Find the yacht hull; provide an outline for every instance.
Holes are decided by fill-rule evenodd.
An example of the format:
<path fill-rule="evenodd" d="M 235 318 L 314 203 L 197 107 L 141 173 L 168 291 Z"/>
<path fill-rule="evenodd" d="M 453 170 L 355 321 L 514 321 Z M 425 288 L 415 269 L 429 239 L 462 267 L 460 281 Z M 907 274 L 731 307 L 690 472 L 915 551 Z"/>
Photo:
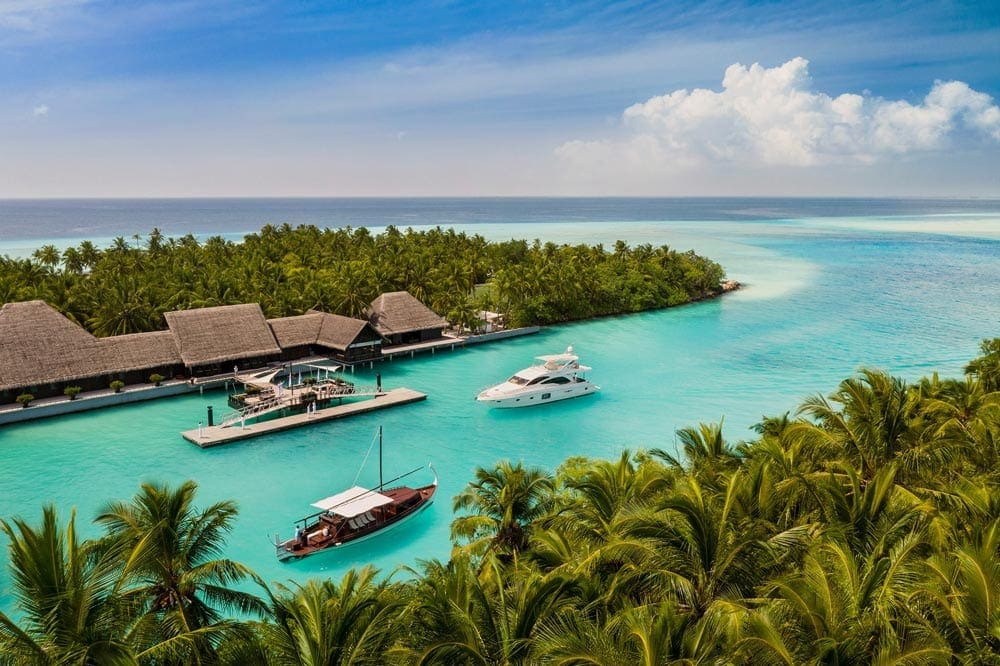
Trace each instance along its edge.
<path fill-rule="evenodd" d="M 513 394 L 505 394 L 491 393 L 492 389 L 483 392 L 477 397 L 477 401 L 488 405 L 494 408 L 519 408 L 535 406 L 578 397 L 595 394 L 600 388 L 588 382 L 581 382 L 577 385 L 565 387 L 550 388 L 546 387 L 544 390 L 524 391 Z"/>
<path fill-rule="evenodd" d="M 372 532 L 365 535 L 355 537 L 347 541 L 332 543 L 321 548 L 313 549 L 307 552 L 293 552 L 294 540 L 290 540 L 282 544 L 277 553 L 277 559 L 282 562 L 298 560 L 308 556 L 323 552 L 338 551 L 358 543 L 362 543 L 381 536 L 399 526 L 406 524 L 433 504 L 433 499 L 429 499 L 416 508 L 413 512 Z"/>
<path fill-rule="evenodd" d="M 360 524 L 345 520 L 328 535 L 323 531 L 327 524 L 322 512 L 301 521 L 305 523 L 304 533 L 297 538 L 275 543 L 277 559 L 282 562 L 297 560 L 321 552 L 341 549 L 349 545 L 374 538 L 408 521 L 432 504 L 437 488 L 437 478 L 435 474 L 434 484 L 417 488 L 396 488 L 385 491 L 386 495 L 392 497 L 403 491 L 406 496 L 416 498 L 404 505 L 393 504 L 394 512 L 391 517 Z"/>

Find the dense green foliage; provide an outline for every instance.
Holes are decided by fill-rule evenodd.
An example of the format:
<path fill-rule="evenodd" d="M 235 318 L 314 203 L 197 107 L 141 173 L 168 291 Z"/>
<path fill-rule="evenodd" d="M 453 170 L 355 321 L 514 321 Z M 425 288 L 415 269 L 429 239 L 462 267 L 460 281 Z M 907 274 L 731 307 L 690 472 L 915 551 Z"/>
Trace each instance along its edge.
<path fill-rule="evenodd" d="M 913 385 L 871 369 L 841 382 L 832 396 L 808 398 L 796 413 L 762 419 L 755 440 L 730 445 L 716 423 L 680 431 L 681 452 L 623 452 L 617 460 L 569 459 L 555 473 L 505 461 L 475 472 L 475 480 L 455 498 L 454 551 L 449 562 L 428 561 L 394 581 L 365 568 L 340 579 L 261 588 L 261 599 L 230 589 L 249 571 L 218 556 L 235 507 L 225 502 L 200 512 L 192 508 L 193 483 L 176 490 L 146 485 L 130 504 L 111 503 L 99 518 L 108 537 L 83 544 L 46 509 L 38 529 L 16 519 L 2 525 L 9 538 L 13 591 L 24 617 L 20 626 L 0 614 L 0 664 L 196 663 L 251 664 L 531 664 L 657 666 L 672 664 L 1000 664 L 1000 394 L 989 382 L 1000 340 L 992 340 L 962 379 L 925 378 Z"/>
<path fill-rule="evenodd" d="M 380 293 L 406 290 L 457 325 L 471 325 L 480 309 L 505 313 L 512 325 L 542 324 L 672 306 L 717 293 L 724 274 L 721 266 L 696 254 L 647 245 L 630 248 L 620 240 L 610 252 L 601 246 L 540 244 L 517 240 L 499 243 L 441 228 L 420 232 L 391 228 L 374 237 L 364 228 L 325 229 L 269 225 L 237 244 L 215 236 L 200 244 L 193 236 L 166 239 L 156 230 L 146 238 L 135 237 L 132 244 L 121 237 L 103 251 L 87 241 L 60 254 L 54 246 L 41 247 L 30 259 L 0 258 L 0 303 L 43 299 L 99 337 L 162 329 L 164 311 L 251 302 L 259 302 L 268 318 L 300 314 L 311 308 L 356 317 Z"/>

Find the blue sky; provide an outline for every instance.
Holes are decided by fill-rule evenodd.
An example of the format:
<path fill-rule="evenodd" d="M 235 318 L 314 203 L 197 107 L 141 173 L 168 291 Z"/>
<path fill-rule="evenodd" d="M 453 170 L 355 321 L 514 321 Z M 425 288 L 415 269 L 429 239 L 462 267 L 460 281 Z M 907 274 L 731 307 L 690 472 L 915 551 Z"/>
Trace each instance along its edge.
<path fill-rule="evenodd" d="M 1000 3 L 673 2 L 284 2 L 105 2 L 98 0 L 0 0 L 0 197 L 84 196 L 675 195 L 1000 195 Z"/>

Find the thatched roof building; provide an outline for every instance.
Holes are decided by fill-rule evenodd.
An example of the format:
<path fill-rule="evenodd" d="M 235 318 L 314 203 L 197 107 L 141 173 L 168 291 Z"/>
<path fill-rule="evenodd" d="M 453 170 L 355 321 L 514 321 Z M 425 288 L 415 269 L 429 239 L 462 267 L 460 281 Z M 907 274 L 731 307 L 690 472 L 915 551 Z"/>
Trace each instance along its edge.
<path fill-rule="evenodd" d="M 392 344 L 406 344 L 441 338 L 443 334 L 443 329 L 447 327 L 447 321 L 406 291 L 383 293 L 374 300 L 366 311 L 369 320 L 379 333 Z"/>
<path fill-rule="evenodd" d="M 166 377 L 181 366 L 181 358 L 170 332 L 127 335 L 101 339 L 95 337 L 44 302 L 32 301 L 6 304 L 0 308 L 0 394 L 9 401 L 11 393 L 30 392 L 38 397 L 61 394 L 66 385 L 79 385 L 87 389 L 106 388 L 112 379 L 144 381 L 149 372 L 161 371 Z"/>
<path fill-rule="evenodd" d="M 103 358 L 97 339 L 44 302 L 34 301 L 5 304 L 0 310 L 0 390 L 4 390 L 72 380 L 92 374 Z"/>
<path fill-rule="evenodd" d="M 381 356 L 381 336 L 367 321 L 318 311 L 311 311 L 304 315 L 267 320 L 279 345 L 288 359 L 309 354 L 329 354 L 338 360 L 351 362 L 374 359 Z"/>
<path fill-rule="evenodd" d="M 266 320 L 277 343 L 285 351 L 291 349 L 315 345 L 322 322 L 322 317 L 320 313 L 309 313 L 307 314 Z"/>
<path fill-rule="evenodd" d="M 128 372 L 142 369 L 181 365 L 182 361 L 173 333 L 169 331 L 152 332 L 122 335 L 98 339 L 99 344 L 106 350 L 107 367 L 116 372 Z"/>
<path fill-rule="evenodd" d="M 254 303 L 169 312 L 164 315 L 170 331 L 174 336 L 185 366 L 198 369 L 198 374 L 213 372 L 234 361 L 249 360 L 253 363 L 280 358 L 281 351 L 259 305 Z"/>
<path fill-rule="evenodd" d="M 299 316 L 266 320 L 259 304 L 244 304 L 165 313 L 168 330 L 101 338 L 97 338 L 41 300 L 6 304 L 0 307 L 0 403 L 12 402 L 18 393 L 27 392 L 39 397 L 61 395 L 66 386 L 79 385 L 85 390 L 106 389 L 112 380 L 119 379 L 129 383 L 145 383 L 153 373 L 165 376 L 202 376 L 232 372 L 233 366 L 258 367 L 272 361 L 296 359 L 312 355 L 328 355 L 344 362 L 370 361 L 381 357 L 382 336 L 368 321 L 315 311 Z"/>

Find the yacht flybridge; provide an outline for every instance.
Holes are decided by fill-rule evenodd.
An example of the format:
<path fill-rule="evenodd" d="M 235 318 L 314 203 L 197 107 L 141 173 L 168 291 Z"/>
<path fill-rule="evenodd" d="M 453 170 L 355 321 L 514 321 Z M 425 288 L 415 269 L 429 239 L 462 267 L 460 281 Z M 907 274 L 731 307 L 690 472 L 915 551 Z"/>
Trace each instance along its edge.
<path fill-rule="evenodd" d="M 571 346 L 562 354 L 536 356 L 537 363 L 517 372 L 505 382 L 487 389 L 478 394 L 477 401 L 488 404 L 492 407 L 504 408 L 527 407 L 595 393 L 601 388 L 587 380 L 583 375 L 592 368 L 581 365 Z"/>

